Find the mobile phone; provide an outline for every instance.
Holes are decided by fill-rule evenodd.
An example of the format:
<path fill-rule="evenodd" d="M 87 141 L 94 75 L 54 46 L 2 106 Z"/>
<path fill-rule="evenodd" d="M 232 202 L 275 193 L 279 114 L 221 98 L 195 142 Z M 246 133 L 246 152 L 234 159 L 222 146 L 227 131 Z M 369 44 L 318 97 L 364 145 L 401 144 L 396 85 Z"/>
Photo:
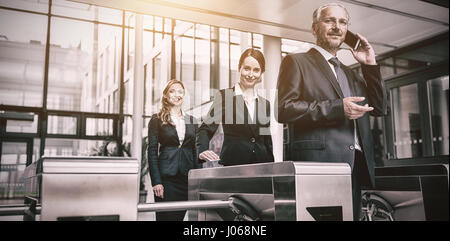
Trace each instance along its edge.
<path fill-rule="evenodd" d="M 347 31 L 346 36 L 344 42 L 345 43 L 350 47 L 355 50 L 360 46 L 360 40 L 355 34 L 350 31 Z"/>

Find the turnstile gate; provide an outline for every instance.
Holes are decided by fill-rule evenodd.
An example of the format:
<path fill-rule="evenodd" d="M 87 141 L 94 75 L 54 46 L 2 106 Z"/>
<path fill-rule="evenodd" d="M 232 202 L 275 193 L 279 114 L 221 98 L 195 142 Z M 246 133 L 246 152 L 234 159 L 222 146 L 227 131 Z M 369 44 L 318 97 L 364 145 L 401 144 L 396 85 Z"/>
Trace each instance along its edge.
<path fill-rule="evenodd" d="M 25 200 L 29 202 L 36 200 L 33 205 L 40 204 L 40 220 L 45 221 L 70 220 L 137 220 L 136 204 L 138 203 L 138 161 L 134 158 L 104 157 L 44 157 L 26 168 L 25 185 L 29 195 Z"/>
<path fill-rule="evenodd" d="M 30 216 L 30 210 L 40 211 L 40 220 L 137 220 L 137 212 L 188 210 L 188 221 L 234 220 L 352 220 L 351 169 L 346 163 L 281 162 L 198 169 L 189 171 L 189 200 L 182 202 L 171 202 L 138 204 L 138 163 L 136 159 L 111 157 L 43 157 L 37 162 L 28 167 L 26 171 L 26 187 L 29 193 L 27 200 L 31 200 L 31 207 L 26 216 Z"/>
<path fill-rule="evenodd" d="M 353 220 L 351 181 L 351 170 L 349 165 L 345 163 L 330 163 L 296 162 L 286 161 L 284 162 L 255 164 L 214 168 L 210 168 L 191 170 L 189 174 L 189 200 L 216 200 L 234 196 L 251 204 L 257 214 L 255 218 L 259 220 L 296 220 L 301 221 L 324 220 Z M 228 209 L 196 209 L 188 211 L 188 218 L 195 221 L 224 220 L 234 220 L 237 216 Z"/>

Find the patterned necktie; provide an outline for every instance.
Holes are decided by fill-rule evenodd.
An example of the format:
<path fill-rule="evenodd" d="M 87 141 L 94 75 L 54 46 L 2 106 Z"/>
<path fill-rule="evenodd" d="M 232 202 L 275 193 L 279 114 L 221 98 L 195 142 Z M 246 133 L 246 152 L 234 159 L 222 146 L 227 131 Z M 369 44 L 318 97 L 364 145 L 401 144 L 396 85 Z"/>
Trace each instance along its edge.
<path fill-rule="evenodd" d="M 349 87 L 348 80 L 343 70 L 340 66 L 341 64 L 338 59 L 335 57 L 329 60 L 330 63 L 334 65 L 334 66 L 339 84 L 344 95 L 344 97 L 349 97 L 351 96 L 351 92 Z M 355 147 L 356 149 L 361 151 L 361 149 L 357 135 L 356 121 L 354 119 L 354 133 Z"/>
<path fill-rule="evenodd" d="M 339 61 L 335 56 L 328 61 L 334 66 L 339 84 L 344 95 L 344 97 L 349 97 L 351 96 L 351 92 L 349 87 L 348 80 L 345 73 L 341 67 L 341 63 Z"/>

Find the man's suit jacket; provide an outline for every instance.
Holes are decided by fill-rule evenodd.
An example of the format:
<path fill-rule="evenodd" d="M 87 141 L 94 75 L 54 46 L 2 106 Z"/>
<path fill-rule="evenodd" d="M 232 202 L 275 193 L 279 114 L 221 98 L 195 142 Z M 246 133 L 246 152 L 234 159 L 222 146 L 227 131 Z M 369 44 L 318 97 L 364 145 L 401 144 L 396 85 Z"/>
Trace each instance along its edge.
<path fill-rule="evenodd" d="M 211 108 L 198 130 L 198 154 L 209 149 L 209 141 L 216 131 L 220 124 L 222 124 L 224 136 L 224 139 L 221 151 L 219 164 L 226 166 L 256 163 L 270 162 L 274 161 L 270 131 L 270 103 L 265 99 L 260 96 L 256 99 L 253 122 L 249 114 L 242 95 L 234 95 L 234 87 L 222 90 L 215 95 L 213 104 Z"/>
<path fill-rule="evenodd" d="M 296 161 L 333 162 L 348 162 L 353 169 L 355 155 L 354 140 L 354 121 L 347 118 L 344 114 L 343 99 L 344 97 L 336 78 L 326 60 L 316 49 L 313 48 L 306 53 L 299 53 L 286 56 L 283 60 L 280 69 L 278 80 L 278 121 L 282 123 L 288 123 L 290 136 L 290 159 Z M 361 65 L 364 78 L 342 64 L 341 66 L 347 76 L 352 95 L 366 97 L 365 101 L 359 104 L 363 105 L 367 103 L 375 109 L 370 114 L 376 116 L 385 115 L 387 110 L 386 92 L 378 66 Z M 372 140 L 369 117 L 367 113 L 362 117 L 356 120 L 356 124 L 359 136 L 359 143 L 363 150 L 369 175 L 365 184 L 374 184 L 374 166 Z"/>
<path fill-rule="evenodd" d="M 150 175 L 153 186 L 162 183 L 162 178 L 165 177 L 175 176 L 178 172 L 186 176 L 190 169 L 200 168 L 196 151 L 196 140 L 197 122 L 194 117 L 185 114 L 186 131 L 183 143 L 180 143 L 175 125 L 167 124 L 163 125 L 161 121 L 155 113 L 151 119 L 148 126 L 148 137 L 149 141 L 148 150 L 148 159 Z"/>

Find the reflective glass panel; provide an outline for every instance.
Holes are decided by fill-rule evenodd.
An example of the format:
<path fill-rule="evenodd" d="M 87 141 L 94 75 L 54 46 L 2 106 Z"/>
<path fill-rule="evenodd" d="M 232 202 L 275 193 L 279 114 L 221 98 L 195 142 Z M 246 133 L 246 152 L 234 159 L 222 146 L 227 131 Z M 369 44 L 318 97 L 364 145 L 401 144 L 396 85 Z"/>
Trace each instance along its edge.
<path fill-rule="evenodd" d="M 47 16 L 4 10 L 0 9 L 0 104 L 9 105 L 40 107 L 42 106 L 42 99 L 45 59 L 45 52 L 47 25 Z"/>
<path fill-rule="evenodd" d="M 91 136 L 112 136 L 113 134 L 113 121 L 112 119 L 100 118 L 86 118 L 86 135 Z"/>
<path fill-rule="evenodd" d="M 30 121 L 28 120 L 7 120 L 6 128 L 6 132 L 27 133 L 37 133 L 38 125 L 38 115 L 33 113 L 23 113 L 29 115 L 34 119 Z"/>
<path fill-rule="evenodd" d="M 231 82 L 231 86 L 233 86 L 237 83 L 239 79 L 239 75 L 238 68 L 239 60 L 241 53 L 241 49 L 240 45 L 236 45 L 232 44 L 234 45 L 230 45 L 230 58 Z"/>
<path fill-rule="evenodd" d="M 262 48 L 263 48 L 263 36 L 260 34 L 253 34 L 253 47 Z"/>
<path fill-rule="evenodd" d="M 58 0 L 52 0 L 52 14 L 57 15 L 77 18 L 89 20 L 96 20 L 102 22 L 114 24 L 122 24 L 122 11 L 114 9 L 100 7 L 88 4 L 73 2 L 74 1 Z"/>
<path fill-rule="evenodd" d="M 23 204 L 23 198 L 25 195 L 25 188 L 24 184 L 25 180 L 23 174 L 26 166 L 27 156 L 27 142 L 8 142 L 4 141 L 2 144 L 2 149 L 0 164 L 0 204 Z"/>
<path fill-rule="evenodd" d="M 430 110 L 432 125 L 432 140 L 434 152 L 434 155 L 449 155 L 449 88 L 449 76 L 444 76 L 434 79 L 430 80 L 427 82 L 430 93 Z"/>
<path fill-rule="evenodd" d="M 282 43 L 281 48 L 282 48 L 282 52 L 289 53 L 294 53 L 307 52 L 313 45 L 313 44 L 306 42 L 299 41 L 287 39 L 282 39 Z"/>
<path fill-rule="evenodd" d="M 241 40 L 241 32 L 236 30 L 230 30 L 230 41 L 231 43 L 240 44 Z"/>
<path fill-rule="evenodd" d="M 118 27 L 53 17 L 52 19 L 50 56 L 49 71 L 49 83 L 47 103 L 48 109 L 109 113 L 118 113 L 118 105 L 110 102 L 119 100 L 113 97 L 114 93 L 119 87 L 120 78 L 121 50 L 121 29 Z"/>
<path fill-rule="evenodd" d="M 210 89 L 210 69 L 211 59 L 210 32 L 210 28 L 209 26 L 197 24 L 196 31 L 196 37 L 207 38 L 205 39 L 196 39 L 195 54 L 195 77 L 196 75 L 195 84 L 195 94 L 194 92 L 195 100 L 195 106 L 207 101 L 210 99 L 209 91 Z"/>
<path fill-rule="evenodd" d="M 403 86 L 391 89 L 392 103 L 392 108 L 394 120 L 394 127 L 395 131 L 394 140 L 394 146 L 397 158 L 404 158 L 419 157 L 423 156 L 423 134 L 421 129 L 422 127 L 422 118 L 419 111 L 418 90 L 417 84 L 412 84 L 410 85 Z"/>
<path fill-rule="evenodd" d="M 47 133 L 52 134 L 76 135 L 77 129 L 77 117 L 63 116 L 49 115 L 48 118 L 48 122 Z"/>
<path fill-rule="evenodd" d="M 374 154 L 375 166 L 382 166 L 384 165 L 383 161 L 386 160 L 386 156 L 384 154 L 385 141 L 384 140 L 383 127 L 382 122 L 383 124 L 383 118 L 381 117 L 376 117 L 370 116 L 370 123 L 373 141 L 373 148 Z"/>
<path fill-rule="evenodd" d="M 38 12 L 47 13 L 48 11 L 48 0 L 1 0 L 0 2 L 0 6 L 2 6 L 12 8 L 20 9 Z"/>
<path fill-rule="evenodd" d="M 23 174 L 26 166 L 27 158 L 27 142 L 14 142 L 2 141 L 1 151 L 2 149 L 0 164 L 0 204 L 23 204 L 23 199 L 25 192 L 24 184 L 25 180 Z M 31 162 L 35 162 L 39 158 L 40 140 L 36 138 L 33 142 L 33 146 Z"/>
<path fill-rule="evenodd" d="M 133 121 L 131 117 L 127 116 L 124 118 L 123 129 L 123 142 L 126 143 L 131 143 L 133 127 Z"/>
<path fill-rule="evenodd" d="M 92 156 L 100 154 L 101 148 L 100 148 L 104 143 L 106 141 L 90 140 L 68 139 L 52 138 L 46 138 L 45 148 L 44 153 L 45 156 Z"/>
<path fill-rule="evenodd" d="M 195 104 L 195 98 L 194 93 L 195 95 L 194 72 L 194 42 L 193 38 L 187 37 L 182 37 L 181 40 L 182 40 L 181 44 L 182 56 L 181 81 L 183 81 L 184 85 L 186 89 L 184 102 L 191 106 Z"/>
<path fill-rule="evenodd" d="M 219 31 L 220 35 L 219 37 L 220 45 L 219 49 L 220 67 L 219 73 L 220 77 L 220 83 L 219 88 L 221 89 L 229 87 L 230 83 L 229 77 L 230 73 L 229 52 L 229 31 L 228 29 L 220 28 Z"/>

